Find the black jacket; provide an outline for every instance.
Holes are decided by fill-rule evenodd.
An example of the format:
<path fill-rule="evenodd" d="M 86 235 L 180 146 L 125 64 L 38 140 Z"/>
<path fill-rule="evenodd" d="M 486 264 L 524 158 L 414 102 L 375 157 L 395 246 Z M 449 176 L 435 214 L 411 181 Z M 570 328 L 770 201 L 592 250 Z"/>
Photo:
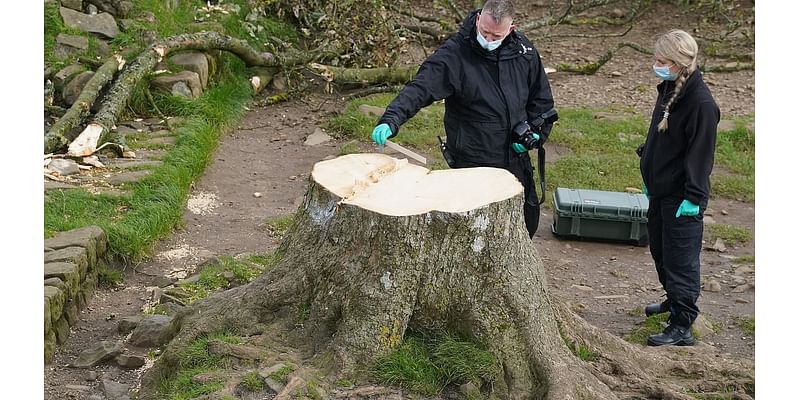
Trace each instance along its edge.
<path fill-rule="evenodd" d="M 673 104 L 668 119 L 668 130 L 660 134 L 657 127 L 663 116 L 664 108 L 675 86 L 675 81 L 665 81 L 658 85 L 658 96 L 652 119 L 640 162 L 640 168 L 644 183 L 652 197 L 674 196 L 686 199 L 705 208 L 708 202 L 710 190 L 709 177 L 713 167 L 717 125 L 720 118 L 720 111 L 703 79 L 701 71 L 695 70 L 688 78 L 681 93 Z"/>
<path fill-rule="evenodd" d="M 395 136 L 401 125 L 416 114 L 419 110 L 437 100 L 446 99 L 444 121 L 448 147 L 459 163 L 500 167 L 508 167 L 511 154 L 511 128 L 521 121 L 532 120 L 553 107 L 551 90 L 537 51 L 526 37 L 514 30 L 505 38 L 500 47 L 489 53 L 479 45 L 476 38 L 476 15 L 481 10 L 475 10 L 467 16 L 459 32 L 451 37 L 427 59 L 423 62 L 414 78 L 389 105 L 378 123 L 388 123 Z M 549 133 L 548 128 L 542 138 L 542 144 Z"/>

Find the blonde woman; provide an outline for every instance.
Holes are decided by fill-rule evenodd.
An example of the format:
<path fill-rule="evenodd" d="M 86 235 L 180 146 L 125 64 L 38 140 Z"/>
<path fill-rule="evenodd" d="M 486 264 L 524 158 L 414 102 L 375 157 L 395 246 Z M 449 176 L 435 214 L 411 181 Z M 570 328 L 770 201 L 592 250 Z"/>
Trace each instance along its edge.
<path fill-rule="evenodd" d="M 654 72 L 662 81 L 657 87 L 658 95 L 647 138 L 641 153 L 640 168 L 644 184 L 644 190 L 650 199 L 648 215 L 648 230 L 651 252 L 659 279 L 666 293 L 666 300 L 661 303 L 650 304 L 645 309 L 646 316 L 670 311 L 670 322 L 664 332 L 648 337 L 648 345 L 693 345 L 695 341 L 690 328 L 699 312 L 697 301 L 700 290 L 700 255 L 703 230 L 703 212 L 708 204 L 710 189 L 709 177 L 713 167 L 717 125 L 720 117 L 719 109 L 696 65 L 698 49 L 696 41 L 687 33 L 681 30 L 674 30 L 660 36 L 656 42 Z"/>

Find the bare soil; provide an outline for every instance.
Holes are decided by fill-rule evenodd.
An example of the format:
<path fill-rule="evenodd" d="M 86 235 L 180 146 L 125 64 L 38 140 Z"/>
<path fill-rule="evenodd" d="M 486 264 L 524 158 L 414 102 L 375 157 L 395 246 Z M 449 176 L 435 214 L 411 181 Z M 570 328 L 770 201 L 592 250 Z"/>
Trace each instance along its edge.
<path fill-rule="evenodd" d="M 304 146 L 302 141 L 336 111 L 345 109 L 340 97 L 312 95 L 305 98 L 252 109 L 236 129 L 224 136 L 205 175 L 193 185 L 191 207 L 184 214 L 182 227 L 156 245 L 153 259 L 138 265 L 126 267 L 124 287 L 99 289 L 86 310 L 81 312 L 79 325 L 73 328 L 68 342 L 56 352 L 53 364 L 45 367 L 45 399 L 82 399 L 102 393 L 98 379 L 89 381 L 89 371 L 66 367 L 83 350 L 101 340 L 124 340 L 116 331 L 118 318 L 139 313 L 162 276 L 185 277 L 204 261 L 213 256 L 268 252 L 276 247 L 277 239 L 264 227 L 265 220 L 293 214 L 305 192 L 313 164 L 328 157 L 337 156 L 344 142 L 336 140 L 316 146 Z M 574 303 L 588 321 L 620 336 L 628 334 L 644 320 L 643 305 L 660 300 L 662 292 L 647 248 L 614 243 L 561 240 L 551 234 L 552 210 L 544 210 L 533 242 L 545 262 L 551 292 Z M 625 49 L 593 76 L 558 73 L 550 75 L 557 107 L 619 107 L 648 115 L 654 101 L 656 80 L 651 71 L 652 57 Z M 703 291 L 698 304 L 702 313 L 718 330 L 702 338 L 703 342 L 719 348 L 736 357 L 754 358 L 754 339 L 737 324 L 738 319 L 754 317 L 754 288 L 738 293 L 732 292 L 742 278 L 754 286 L 754 272 L 735 272 L 734 258 L 754 255 L 754 242 L 730 246 L 725 253 L 703 250 L 701 276 L 719 281 L 721 292 Z M 724 116 L 754 114 L 754 71 L 705 75 Z M 536 41 L 545 63 L 590 61 L 621 39 L 563 37 Z M 754 204 L 719 198 L 712 200 L 706 222 L 726 223 L 754 230 Z M 657 34 L 674 27 L 686 27 L 683 15 L 662 16 L 652 11 L 623 39 L 649 45 Z M 101 377 L 137 387 L 143 369 L 126 371 L 110 364 L 92 368 Z M 408 62 L 420 62 L 423 55 L 410 53 Z M 622 28 L 602 27 L 597 32 L 613 32 Z M 358 144 L 363 151 L 375 151 L 368 144 Z M 574 28 L 565 27 L 553 32 L 567 33 Z M 127 349 L 142 354 L 145 349 Z"/>

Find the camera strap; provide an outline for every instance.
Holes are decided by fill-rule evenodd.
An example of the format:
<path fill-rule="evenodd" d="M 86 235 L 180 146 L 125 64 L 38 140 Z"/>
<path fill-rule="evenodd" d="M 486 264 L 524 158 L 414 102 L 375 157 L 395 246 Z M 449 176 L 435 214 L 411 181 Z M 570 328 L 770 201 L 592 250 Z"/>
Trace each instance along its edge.
<path fill-rule="evenodd" d="M 539 179 L 541 192 L 541 196 L 538 203 L 540 205 L 544 203 L 545 197 L 545 165 L 546 153 L 545 149 L 542 144 L 537 150 L 537 160 Z"/>

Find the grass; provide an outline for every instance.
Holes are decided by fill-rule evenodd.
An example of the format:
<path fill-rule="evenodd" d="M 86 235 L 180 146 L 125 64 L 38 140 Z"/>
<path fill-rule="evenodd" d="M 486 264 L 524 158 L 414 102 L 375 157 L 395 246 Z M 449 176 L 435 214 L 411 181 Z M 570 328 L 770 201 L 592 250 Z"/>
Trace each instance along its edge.
<path fill-rule="evenodd" d="M 736 318 L 736 324 L 747 334 L 755 337 L 755 317 L 750 317 L 748 318 Z"/>
<path fill-rule="evenodd" d="M 124 277 L 123 272 L 111 269 L 104 263 L 98 263 L 97 267 L 98 269 L 98 284 L 102 286 L 109 287 L 120 285 L 124 281 Z"/>
<path fill-rule="evenodd" d="M 294 214 L 290 214 L 282 217 L 272 218 L 268 219 L 264 221 L 264 226 L 270 233 L 272 235 L 279 239 L 283 238 L 288 231 L 292 224 L 294 220 Z"/>
<path fill-rule="evenodd" d="M 179 365 L 175 373 L 161 378 L 159 389 L 163 398 L 174 400 L 187 400 L 215 392 L 223 388 L 223 382 L 215 381 L 201 384 L 192 382 L 193 377 L 200 374 L 229 367 L 231 363 L 223 357 L 208 353 L 208 342 L 212 340 L 220 340 L 228 343 L 237 344 L 241 343 L 240 338 L 229 333 L 223 332 L 198 338 L 189 345 L 181 356 Z"/>
<path fill-rule="evenodd" d="M 733 225 L 717 223 L 718 224 L 709 224 L 705 226 L 708 236 L 708 240 L 712 243 L 720 238 L 726 243 L 745 243 L 754 239 L 754 232 L 751 230 Z"/>
<path fill-rule="evenodd" d="M 238 285 L 244 284 L 249 282 L 263 272 L 263 269 L 254 265 L 236 260 L 231 257 L 225 256 L 219 258 L 220 263 L 207 266 L 201 270 L 198 282 L 181 284 L 180 286 L 188 295 L 185 300 L 189 304 L 206 297 L 221 288 L 228 288 L 229 282 L 224 276 L 224 272 L 231 272 L 234 277 L 234 283 Z"/>
<path fill-rule="evenodd" d="M 756 256 L 753 255 L 749 256 L 744 256 L 738 257 L 732 261 L 735 264 L 755 264 L 755 257 Z"/>
<path fill-rule="evenodd" d="M 242 380 L 241 384 L 243 388 L 250 392 L 256 392 L 261 391 L 264 387 L 264 381 L 260 377 L 257 371 L 251 371 L 244 376 Z"/>
<path fill-rule="evenodd" d="M 441 334 L 414 334 L 406 337 L 402 344 L 391 353 L 379 360 L 372 368 L 372 376 L 384 384 L 396 385 L 421 394 L 429 396 L 437 394 L 447 385 L 464 383 L 469 381 L 491 383 L 499 377 L 500 369 L 496 357 L 490 352 L 478 345 L 455 335 L 443 333 Z"/>
<path fill-rule="evenodd" d="M 285 365 L 278 370 L 270 374 L 269 377 L 274 380 L 280 382 L 284 384 L 288 383 L 288 377 L 296 368 L 295 364 L 288 363 L 290 364 Z"/>
<path fill-rule="evenodd" d="M 638 157 L 634 154 L 636 149 L 646 138 L 648 119 L 624 109 L 598 109 L 576 108 L 572 109 L 559 109 L 560 119 L 550 135 L 550 142 L 570 149 L 571 153 L 564 156 L 546 168 L 547 192 L 551 193 L 557 187 L 565 187 L 615 191 L 624 191 L 628 187 L 641 188 L 641 180 Z M 736 130 L 719 132 L 715 157 L 717 168 L 724 168 L 727 173 L 715 175 L 712 179 L 712 195 L 753 201 L 755 193 L 754 157 L 755 134 L 745 128 L 752 117 L 735 118 Z M 413 147 L 433 155 L 431 162 L 432 169 L 447 168 L 438 149 L 436 135 L 445 136 L 442 121 L 444 108 L 441 103 L 435 103 L 423 110 L 401 127 L 398 135 L 392 140 L 404 145 Z M 358 111 L 358 106 L 364 104 L 386 107 L 396 94 L 390 93 L 356 99 L 349 103 L 344 112 L 330 120 L 326 127 L 338 138 L 351 138 L 368 142 L 377 117 L 365 115 Z M 623 118 L 614 119 L 595 119 L 596 112 L 610 112 Z M 552 207 L 552 196 L 546 196 L 548 206 Z"/>
<path fill-rule="evenodd" d="M 642 345 L 646 345 L 648 336 L 662 332 L 669 317 L 669 313 L 663 313 L 659 314 L 653 315 L 645 319 L 641 325 L 633 330 L 630 334 L 624 337 L 626 341 Z"/>

